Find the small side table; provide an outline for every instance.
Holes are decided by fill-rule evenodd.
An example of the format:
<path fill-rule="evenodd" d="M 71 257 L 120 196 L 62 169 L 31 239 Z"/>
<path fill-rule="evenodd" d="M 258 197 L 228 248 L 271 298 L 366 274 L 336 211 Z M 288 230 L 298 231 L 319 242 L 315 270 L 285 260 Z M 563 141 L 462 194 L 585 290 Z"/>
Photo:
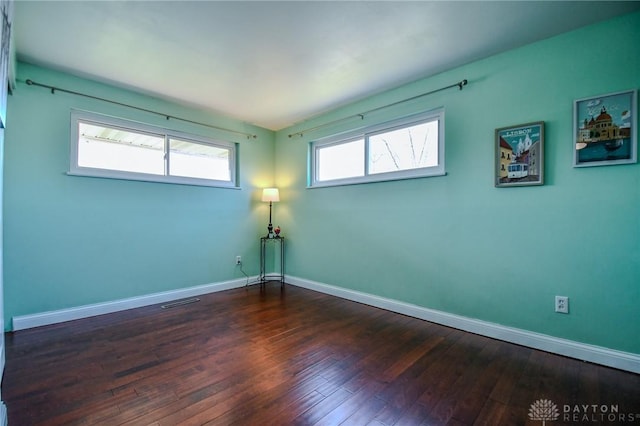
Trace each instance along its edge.
<path fill-rule="evenodd" d="M 284 253 L 285 241 L 284 237 L 277 236 L 272 238 L 266 237 L 260 237 L 260 271 L 259 280 L 261 287 L 268 281 L 275 280 L 280 281 L 282 287 L 284 286 L 285 266 L 285 258 Z M 279 274 L 266 274 L 266 249 L 267 245 L 272 243 L 275 244 L 279 244 L 280 252 L 280 270 Z"/>

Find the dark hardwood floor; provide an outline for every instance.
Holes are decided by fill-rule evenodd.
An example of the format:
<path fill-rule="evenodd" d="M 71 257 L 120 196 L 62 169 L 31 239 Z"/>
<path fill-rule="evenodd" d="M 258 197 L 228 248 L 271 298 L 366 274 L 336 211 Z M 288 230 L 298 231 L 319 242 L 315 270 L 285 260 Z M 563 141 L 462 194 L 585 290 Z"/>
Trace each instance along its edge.
<path fill-rule="evenodd" d="M 268 283 L 264 291 L 256 286 L 200 296 L 201 302 L 167 309 L 154 306 L 13 333 L 6 334 L 6 368 L 1 395 L 7 405 L 10 425 L 86 425 L 90 424 L 181 425 L 441 425 L 541 425 L 543 421 L 529 419 L 530 408 L 541 400 L 549 400 L 558 408 L 558 419 L 545 424 L 640 424 L 640 376 L 498 341 L 289 285 L 281 291 L 279 283 Z M 589 405 L 584 413 L 574 412 L 575 406 Z M 569 405 L 571 418 L 566 418 L 565 405 Z M 553 412 L 540 415 L 548 420 Z M 609 416 L 617 409 L 614 422 Z"/>

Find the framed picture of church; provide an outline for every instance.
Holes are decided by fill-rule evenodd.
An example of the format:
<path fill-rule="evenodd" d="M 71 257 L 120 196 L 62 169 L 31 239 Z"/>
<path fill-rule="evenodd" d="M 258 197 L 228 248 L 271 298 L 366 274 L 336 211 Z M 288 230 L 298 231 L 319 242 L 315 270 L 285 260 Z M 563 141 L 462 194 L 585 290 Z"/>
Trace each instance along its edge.
<path fill-rule="evenodd" d="M 544 184 L 544 122 L 542 121 L 495 129 L 495 187 L 539 185 Z"/>
<path fill-rule="evenodd" d="M 637 93 L 634 89 L 629 91 L 619 92 L 577 100 L 574 103 L 574 130 L 573 151 L 574 167 L 582 167 L 637 163 Z"/>

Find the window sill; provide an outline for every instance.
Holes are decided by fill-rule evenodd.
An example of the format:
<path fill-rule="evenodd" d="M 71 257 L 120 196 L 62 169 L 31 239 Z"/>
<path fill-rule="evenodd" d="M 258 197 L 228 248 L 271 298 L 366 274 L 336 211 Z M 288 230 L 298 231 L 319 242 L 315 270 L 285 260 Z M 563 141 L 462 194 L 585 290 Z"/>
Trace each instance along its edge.
<path fill-rule="evenodd" d="M 217 188 L 234 189 L 242 189 L 230 182 L 203 180 L 205 179 L 160 176 L 143 174 L 139 174 L 119 173 L 117 171 L 105 170 L 105 171 L 93 169 L 83 169 L 81 170 L 65 172 L 68 176 L 123 180 L 130 181 L 137 181 L 155 183 L 173 184 L 195 186 L 213 187 Z"/>
<path fill-rule="evenodd" d="M 444 171 L 433 172 L 435 173 L 426 174 L 398 175 L 393 177 L 387 176 L 383 179 L 375 179 L 376 174 L 364 177 L 344 179 L 315 183 L 306 187 L 308 189 L 324 188 L 329 187 L 355 185 L 364 184 L 381 183 L 395 181 L 436 177 L 446 176 L 448 174 Z"/>

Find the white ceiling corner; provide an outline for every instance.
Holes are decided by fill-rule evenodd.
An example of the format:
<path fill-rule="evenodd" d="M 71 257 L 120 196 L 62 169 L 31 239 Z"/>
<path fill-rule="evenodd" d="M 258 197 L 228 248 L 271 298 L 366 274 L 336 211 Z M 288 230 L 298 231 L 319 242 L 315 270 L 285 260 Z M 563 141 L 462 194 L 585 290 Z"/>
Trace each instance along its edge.
<path fill-rule="evenodd" d="M 15 6 L 14 31 L 17 59 L 206 109 L 272 130 L 278 130 L 344 104 L 495 54 L 608 18 L 640 9 L 639 1 L 205 1 L 16 1 Z"/>

